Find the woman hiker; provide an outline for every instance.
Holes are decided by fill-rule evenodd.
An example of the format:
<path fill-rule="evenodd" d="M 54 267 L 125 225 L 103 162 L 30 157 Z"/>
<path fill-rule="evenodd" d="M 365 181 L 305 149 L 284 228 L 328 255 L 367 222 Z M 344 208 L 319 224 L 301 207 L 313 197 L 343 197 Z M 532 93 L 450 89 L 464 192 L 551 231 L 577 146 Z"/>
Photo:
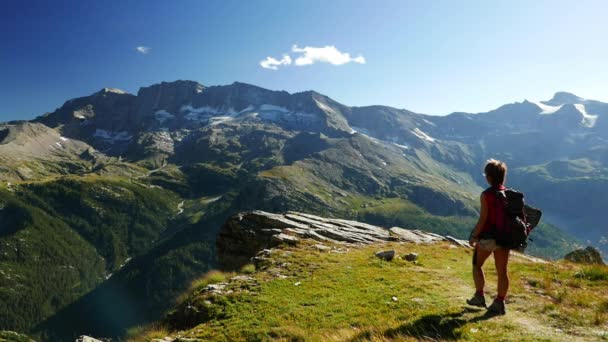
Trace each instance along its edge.
<path fill-rule="evenodd" d="M 497 245 L 492 233 L 492 229 L 502 216 L 500 208 L 497 204 L 498 199 L 495 193 L 506 189 L 504 185 L 507 168 L 506 163 L 492 159 L 486 163 L 484 170 L 484 174 L 490 187 L 481 193 L 480 199 L 481 205 L 480 217 L 475 227 L 470 236 L 469 243 L 474 249 L 473 258 L 473 275 L 476 291 L 474 295 L 471 299 L 467 300 L 467 304 L 486 308 L 486 303 L 484 294 L 485 276 L 482 267 L 487 258 L 493 253 L 498 277 L 497 295 L 493 302 L 488 309 L 487 313 L 491 315 L 503 315 L 506 313 L 505 308 L 505 300 L 509 287 L 508 271 L 507 270 L 510 250 Z"/>

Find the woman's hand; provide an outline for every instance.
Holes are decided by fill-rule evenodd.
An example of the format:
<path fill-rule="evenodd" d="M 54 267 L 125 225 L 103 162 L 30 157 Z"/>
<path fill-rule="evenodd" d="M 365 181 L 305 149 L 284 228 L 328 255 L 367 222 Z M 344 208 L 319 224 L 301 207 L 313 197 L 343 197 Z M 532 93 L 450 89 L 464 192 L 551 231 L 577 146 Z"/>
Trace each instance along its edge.
<path fill-rule="evenodd" d="M 475 235 L 475 238 L 472 234 L 471 237 L 469 239 L 469 244 L 471 247 L 475 247 L 476 243 L 477 244 L 479 240 Z"/>

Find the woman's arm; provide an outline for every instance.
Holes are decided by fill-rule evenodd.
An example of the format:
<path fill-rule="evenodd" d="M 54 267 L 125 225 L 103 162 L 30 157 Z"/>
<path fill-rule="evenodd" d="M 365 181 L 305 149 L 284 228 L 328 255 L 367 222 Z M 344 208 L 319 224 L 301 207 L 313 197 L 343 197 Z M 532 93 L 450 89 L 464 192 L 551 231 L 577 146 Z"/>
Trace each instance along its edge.
<path fill-rule="evenodd" d="M 470 236 L 469 244 L 474 247 L 474 243 L 478 240 L 479 235 L 481 232 L 481 230 L 485 224 L 488 215 L 488 211 L 487 204 L 483 192 L 480 196 L 480 203 L 481 205 L 480 216 L 476 225 Z"/>

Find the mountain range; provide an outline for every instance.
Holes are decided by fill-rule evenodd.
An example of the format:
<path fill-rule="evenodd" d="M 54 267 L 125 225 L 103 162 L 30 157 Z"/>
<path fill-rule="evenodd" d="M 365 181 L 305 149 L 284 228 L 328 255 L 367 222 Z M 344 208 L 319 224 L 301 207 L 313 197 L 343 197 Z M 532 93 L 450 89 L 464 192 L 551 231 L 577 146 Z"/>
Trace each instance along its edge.
<path fill-rule="evenodd" d="M 98 336 L 120 336 L 128 327 L 157 319 L 196 276 L 216 266 L 215 238 L 220 225 L 235 212 L 258 209 L 273 212 L 300 211 L 332 217 L 345 217 L 385 227 L 398 226 L 466 238 L 475 221 L 479 208 L 479 194 L 485 186 L 481 171 L 487 158 L 497 158 L 509 163 L 508 185 L 525 191 L 527 202 L 544 210 L 544 223 L 537 229 L 529 253 L 557 259 L 584 240 L 603 248 L 607 231 L 602 218 L 608 159 L 608 104 L 560 92 L 548 101 L 511 103 L 485 113 L 455 113 L 445 116 L 431 116 L 385 106 L 351 107 L 313 91 L 290 94 L 241 83 L 207 87 L 193 81 L 174 81 L 143 87 L 134 95 L 109 87 L 88 96 L 70 100 L 59 108 L 29 121 L 14 121 L 0 125 L 0 328 L 31 333 L 47 340 L 64 340 L 86 331 Z"/>

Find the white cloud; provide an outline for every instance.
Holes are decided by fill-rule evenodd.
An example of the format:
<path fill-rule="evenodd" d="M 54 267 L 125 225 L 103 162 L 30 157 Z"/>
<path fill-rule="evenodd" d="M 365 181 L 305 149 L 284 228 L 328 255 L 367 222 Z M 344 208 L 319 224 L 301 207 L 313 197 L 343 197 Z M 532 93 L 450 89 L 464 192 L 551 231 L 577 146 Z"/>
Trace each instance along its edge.
<path fill-rule="evenodd" d="M 137 46 L 136 49 L 136 51 L 143 54 L 147 54 L 149 53 L 151 49 L 150 47 L 142 46 Z"/>
<path fill-rule="evenodd" d="M 288 55 L 284 55 L 282 59 L 278 60 L 272 57 L 268 57 L 260 62 L 260 66 L 267 69 L 278 70 L 278 66 L 283 65 L 289 65 L 293 62 L 292 61 L 291 57 Z"/>
<path fill-rule="evenodd" d="M 301 48 L 294 44 L 291 51 L 298 54 L 295 58 L 295 63 L 289 54 L 284 54 L 282 59 L 278 60 L 272 57 L 268 57 L 260 62 L 260 66 L 267 69 L 278 70 L 279 66 L 295 64 L 293 65 L 297 66 L 311 65 L 318 62 L 329 63 L 333 65 L 341 65 L 353 62 L 354 63 L 365 64 L 366 62 L 365 58 L 361 55 L 353 57 L 348 53 L 339 51 L 335 46 L 313 47 L 308 46 Z"/>
<path fill-rule="evenodd" d="M 294 45 L 291 51 L 303 54 L 295 59 L 295 65 L 301 66 L 313 64 L 317 62 L 322 62 L 329 63 L 333 65 L 341 65 L 353 62 L 361 64 L 365 64 L 366 62 L 364 57 L 360 55 L 354 58 L 348 53 L 340 52 L 335 46 L 315 47 L 308 47 L 300 48 L 296 45 Z"/>

